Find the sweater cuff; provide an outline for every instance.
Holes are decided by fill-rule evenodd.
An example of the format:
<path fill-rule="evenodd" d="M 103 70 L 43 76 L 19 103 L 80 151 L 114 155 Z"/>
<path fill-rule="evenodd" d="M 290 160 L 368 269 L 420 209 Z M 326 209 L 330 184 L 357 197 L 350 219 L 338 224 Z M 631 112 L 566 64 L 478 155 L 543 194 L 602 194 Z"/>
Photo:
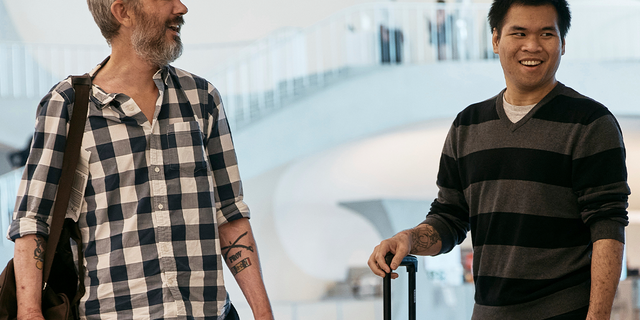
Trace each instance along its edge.
<path fill-rule="evenodd" d="M 441 240 L 442 246 L 440 251 L 437 255 L 450 252 L 454 248 L 455 244 L 451 235 L 451 232 L 447 224 L 441 220 L 441 219 L 434 215 L 427 215 L 426 219 L 420 224 L 426 224 L 432 226 L 438 234 Z"/>
<path fill-rule="evenodd" d="M 605 239 L 612 239 L 617 240 L 623 243 L 625 242 L 625 227 L 623 223 L 618 222 L 611 220 L 606 219 L 602 219 L 594 222 L 590 224 L 591 239 L 592 243 L 598 240 Z"/>

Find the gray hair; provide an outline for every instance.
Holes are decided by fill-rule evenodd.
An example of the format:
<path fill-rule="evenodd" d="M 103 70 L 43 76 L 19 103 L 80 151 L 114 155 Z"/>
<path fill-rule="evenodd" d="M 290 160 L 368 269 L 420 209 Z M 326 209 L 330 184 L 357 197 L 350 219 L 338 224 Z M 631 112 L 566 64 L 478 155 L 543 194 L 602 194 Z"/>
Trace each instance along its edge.
<path fill-rule="evenodd" d="M 116 0 L 87 0 L 88 7 L 93 16 L 94 19 L 106 41 L 110 45 L 113 38 L 118 35 L 120 24 L 111 13 L 111 5 Z M 123 2 L 131 4 L 133 9 L 135 10 L 139 9 L 140 4 L 139 0 L 123 0 Z"/>

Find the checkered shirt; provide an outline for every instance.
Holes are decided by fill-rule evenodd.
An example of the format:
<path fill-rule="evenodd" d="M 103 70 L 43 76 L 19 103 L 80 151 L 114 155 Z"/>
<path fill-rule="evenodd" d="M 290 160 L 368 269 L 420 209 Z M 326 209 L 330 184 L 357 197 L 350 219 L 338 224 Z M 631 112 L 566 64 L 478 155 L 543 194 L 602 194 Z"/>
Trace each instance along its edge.
<path fill-rule="evenodd" d="M 78 211 L 71 203 L 67 215 L 77 219 L 82 232 L 85 270 L 84 283 L 87 290 L 80 307 L 82 316 L 88 319 L 217 319 L 226 313 L 229 301 L 224 285 L 218 225 L 250 215 L 243 199 L 235 152 L 219 92 L 206 80 L 167 65 L 152 77 L 159 91 L 153 123 L 149 122 L 134 101 L 124 94 L 107 94 L 94 84 L 81 151 L 80 164 L 89 167 Z M 48 235 L 53 203 L 57 189 L 69 120 L 73 108 L 74 92 L 69 77 L 55 86 L 39 104 L 32 149 L 19 190 L 14 219 L 7 236 L 12 240 L 29 234 Z M 102 65 L 98 65 L 90 74 L 94 76 Z M 82 184 L 77 174 L 73 185 Z"/>

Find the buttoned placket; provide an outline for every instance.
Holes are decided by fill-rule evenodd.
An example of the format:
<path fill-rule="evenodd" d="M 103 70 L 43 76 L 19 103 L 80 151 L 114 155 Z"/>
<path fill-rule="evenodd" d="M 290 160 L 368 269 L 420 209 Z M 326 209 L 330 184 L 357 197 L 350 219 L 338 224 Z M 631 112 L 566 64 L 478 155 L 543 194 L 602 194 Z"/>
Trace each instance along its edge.
<path fill-rule="evenodd" d="M 177 279 L 177 272 L 171 235 L 171 221 L 167 195 L 168 193 L 164 172 L 164 163 L 162 146 L 161 141 L 161 129 L 157 118 L 161 108 L 164 99 L 165 79 L 162 78 L 162 70 L 159 70 L 154 76 L 154 80 L 159 92 L 152 123 L 146 122 L 145 124 L 149 130 L 148 136 L 149 146 L 150 185 L 153 209 L 152 216 L 156 232 L 157 241 L 158 255 L 161 271 L 161 277 L 164 285 L 166 285 L 174 298 L 171 305 L 171 310 L 166 310 L 165 314 L 175 316 L 186 315 L 186 307 L 183 302 Z M 168 77 L 167 73 L 164 78 Z"/>

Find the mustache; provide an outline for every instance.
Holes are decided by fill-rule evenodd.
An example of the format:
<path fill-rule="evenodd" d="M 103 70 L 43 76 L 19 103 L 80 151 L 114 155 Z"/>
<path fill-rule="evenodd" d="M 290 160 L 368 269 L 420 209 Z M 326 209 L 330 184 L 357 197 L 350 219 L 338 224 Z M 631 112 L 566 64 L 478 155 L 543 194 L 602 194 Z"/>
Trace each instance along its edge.
<path fill-rule="evenodd" d="M 178 25 L 179 27 L 184 25 L 185 24 L 185 20 L 184 20 L 183 16 L 178 16 L 172 19 L 167 22 L 167 25 Z"/>

